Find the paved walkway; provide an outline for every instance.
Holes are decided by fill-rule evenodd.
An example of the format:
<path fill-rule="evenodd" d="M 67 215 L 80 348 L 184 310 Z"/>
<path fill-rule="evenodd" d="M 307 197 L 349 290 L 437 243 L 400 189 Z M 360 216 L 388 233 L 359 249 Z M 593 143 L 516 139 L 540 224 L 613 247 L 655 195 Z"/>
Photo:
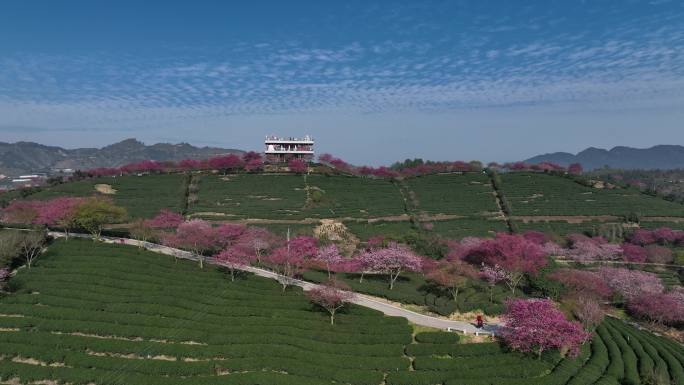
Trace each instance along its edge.
<path fill-rule="evenodd" d="M 355 293 L 351 303 L 377 310 L 389 316 L 403 317 L 415 324 L 445 330 L 457 331 L 465 334 L 486 335 L 496 334 L 497 325 L 487 325 L 482 329 L 478 329 L 472 324 L 466 322 L 450 320 L 426 315 L 414 312 L 367 295 Z M 197 261 L 198 257 L 190 252 L 154 243 L 140 241 L 128 238 L 108 237 L 102 236 L 101 241 L 108 243 L 125 244 L 144 248 L 151 251 L 172 256 L 183 259 Z M 272 271 L 251 266 L 244 266 L 241 270 L 249 272 L 261 277 L 273 279 L 278 281 L 287 280 L 290 284 L 302 287 L 306 291 L 320 286 L 317 284 L 283 276 Z M 70 234 L 70 237 L 86 238 L 93 239 L 90 234 Z M 64 233 L 49 231 L 49 235 L 56 238 L 65 237 Z M 211 258 L 205 258 L 205 264 L 223 265 Z"/>

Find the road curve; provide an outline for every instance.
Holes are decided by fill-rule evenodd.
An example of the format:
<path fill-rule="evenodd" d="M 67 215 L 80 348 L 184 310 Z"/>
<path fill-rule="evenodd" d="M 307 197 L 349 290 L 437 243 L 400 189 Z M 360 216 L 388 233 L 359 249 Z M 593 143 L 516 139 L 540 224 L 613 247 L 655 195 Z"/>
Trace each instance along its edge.
<path fill-rule="evenodd" d="M 445 330 L 456 331 L 466 334 L 485 335 L 492 335 L 496 334 L 498 326 L 493 324 L 480 329 L 469 323 L 460 321 L 449 320 L 417 313 L 386 302 L 368 295 L 353 293 L 352 303 L 379 311 L 386 315 L 406 318 L 410 322 L 418 325 Z M 190 252 L 154 243 L 140 241 L 128 238 L 102 236 L 99 240 L 106 243 L 124 244 L 141 247 L 151 251 L 184 259 L 197 261 L 198 257 Z M 318 284 L 296 279 L 291 279 L 269 270 L 245 265 L 241 270 L 249 272 L 261 277 L 272 279 L 277 281 L 288 280 L 290 284 L 301 287 L 306 291 L 310 290 L 319 286 Z M 64 238 L 65 233 L 50 231 L 49 235 L 55 238 Z M 90 234 L 70 234 L 71 237 L 86 238 L 93 239 Z M 206 263 L 222 266 L 222 264 L 211 258 L 205 258 Z"/>

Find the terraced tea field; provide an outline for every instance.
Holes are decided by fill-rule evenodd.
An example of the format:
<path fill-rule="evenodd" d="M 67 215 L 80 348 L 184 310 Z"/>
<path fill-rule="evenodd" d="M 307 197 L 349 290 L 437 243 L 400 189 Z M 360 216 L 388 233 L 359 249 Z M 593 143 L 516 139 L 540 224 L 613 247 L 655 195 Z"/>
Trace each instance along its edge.
<path fill-rule="evenodd" d="M 600 326 L 590 345 L 585 345 L 578 359 L 559 359 L 557 354 L 544 355 L 541 360 L 504 351 L 498 344 L 461 344 L 417 343 L 407 346 L 406 354 L 412 358 L 414 371 L 391 373 L 385 382 L 389 385 L 423 385 L 434 384 L 457 385 L 566 385 L 649 384 L 684 384 L 684 372 L 681 365 L 684 360 L 684 349 L 677 343 L 634 328 L 614 319 L 609 319 Z"/>
<path fill-rule="evenodd" d="M 99 193 L 95 186 L 100 185 L 100 190 L 108 192 L 104 196 L 111 197 L 116 204 L 126 208 L 131 218 L 149 218 L 158 213 L 160 209 L 165 208 L 178 212 L 182 211 L 184 207 L 186 180 L 186 176 L 182 174 L 152 174 L 154 175 L 136 176 L 104 177 L 67 183 L 45 188 L 41 191 L 29 196 L 28 199 L 49 199 L 64 196 L 89 196 Z"/>
<path fill-rule="evenodd" d="M 417 198 L 419 210 L 423 211 L 431 215 L 440 214 L 468 216 L 473 215 L 494 215 L 499 212 L 489 177 L 482 173 L 465 173 L 463 174 L 448 174 L 430 175 L 407 179 L 406 183 Z"/>
<path fill-rule="evenodd" d="M 536 173 L 511 173 L 501 175 L 503 192 L 511 207 L 513 215 L 532 216 L 578 216 L 611 215 L 620 216 L 632 213 L 638 213 L 645 216 L 684 216 L 684 205 L 667 201 L 663 199 L 646 195 L 635 190 L 615 189 L 611 190 L 586 187 L 566 178 Z"/>
<path fill-rule="evenodd" d="M 83 240 L 57 241 L 36 267 L 21 272 L 12 283 L 19 291 L 0 299 L 0 375 L 3 380 L 18 377 L 23 381 L 56 380 L 78 384 L 319 384 L 328 383 L 380 384 L 385 373 L 409 369 L 410 363 L 402 354 L 403 348 L 411 339 L 411 329 L 404 318 L 390 318 L 362 307 L 352 307 L 341 314 L 336 325 L 331 326 L 326 315 L 313 309 L 299 289 L 283 293 L 275 281 L 249 277 L 232 282 L 216 269 L 199 270 L 193 263 L 174 262 L 172 258 L 126 246 L 101 244 Z"/>
<path fill-rule="evenodd" d="M 190 207 L 192 213 L 216 213 L 227 218 L 301 219 L 308 218 L 337 218 L 344 217 L 361 218 L 404 215 L 404 204 L 398 188 L 391 181 L 339 176 L 310 175 L 306 177 L 291 175 L 247 175 L 232 176 L 203 175 L 199 184 L 199 201 Z M 307 202 L 307 186 L 309 190 L 309 199 Z"/>
<path fill-rule="evenodd" d="M 119 385 L 166 384 L 178 385 L 259 384 L 443 385 L 684 384 L 684 348 L 677 343 L 634 328 L 614 319 L 606 319 L 578 359 L 562 358 L 554 351 L 541 358 L 509 352 L 499 343 L 461 344 L 456 333 L 431 332 L 414 334 L 404 318 L 387 317 L 371 310 L 352 305 L 336 317 L 336 325 L 330 325 L 327 315 L 313 308 L 298 288 L 282 292 L 277 282 L 246 275 L 231 283 L 224 272 L 212 267 L 201 270 L 192 262 L 174 262 L 172 258 L 128 246 L 74 239 L 55 241 L 32 269 L 23 269 L 9 283 L 14 292 L 0 295 L 0 380 L 4 383 L 34 383 Z M 397 284 L 394 293 L 415 292 L 416 278 L 410 275 Z M 376 277 L 365 278 L 373 291 L 387 283 Z M 465 290 L 460 296 L 466 302 L 474 295 Z M 356 276 L 343 279 L 355 282 Z"/>
<path fill-rule="evenodd" d="M 441 221 L 435 221 L 431 222 L 433 232 L 449 239 L 459 240 L 467 236 L 484 237 L 489 237 L 494 236 L 496 232 L 508 232 L 508 227 L 504 220 L 470 217 L 472 218 L 463 218 Z"/>
<path fill-rule="evenodd" d="M 569 223 L 566 221 L 543 221 L 533 222 L 513 221 L 514 225 L 518 231 L 524 232 L 525 231 L 532 230 L 563 236 L 573 233 L 582 233 L 594 235 L 604 222 L 594 221 L 587 221 L 579 223 Z"/>

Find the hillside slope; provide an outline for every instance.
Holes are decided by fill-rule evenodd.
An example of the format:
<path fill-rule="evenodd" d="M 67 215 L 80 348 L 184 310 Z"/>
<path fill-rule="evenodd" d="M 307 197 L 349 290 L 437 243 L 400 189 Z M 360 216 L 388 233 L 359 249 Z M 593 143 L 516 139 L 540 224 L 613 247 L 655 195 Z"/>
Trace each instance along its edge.
<path fill-rule="evenodd" d="M 551 162 L 566 166 L 572 163 L 580 163 L 587 171 L 607 166 L 611 168 L 626 169 L 673 169 L 684 168 L 684 146 L 676 145 L 658 145 L 649 148 L 641 149 L 621 146 L 615 147 L 609 150 L 590 147 L 576 154 L 561 152 L 543 154 L 525 160 L 526 163 L 536 164 L 542 162 Z"/>
<path fill-rule="evenodd" d="M 125 164 L 144 160 L 173 161 L 185 159 L 200 159 L 227 153 L 243 153 L 239 150 L 210 147 L 196 147 L 186 143 L 173 144 L 165 143 L 159 143 L 148 146 L 141 142 L 131 138 L 102 148 L 88 148 L 66 149 L 60 147 L 48 146 L 32 142 L 0 143 L 0 174 L 13 175 L 35 172 L 43 172 L 55 168 L 83 169 L 101 167 L 117 167 Z"/>

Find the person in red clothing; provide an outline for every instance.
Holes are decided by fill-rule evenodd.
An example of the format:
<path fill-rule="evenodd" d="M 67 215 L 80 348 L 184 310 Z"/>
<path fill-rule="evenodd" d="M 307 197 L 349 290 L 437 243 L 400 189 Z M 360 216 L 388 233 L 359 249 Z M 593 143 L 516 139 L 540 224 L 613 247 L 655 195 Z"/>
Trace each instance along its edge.
<path fill-rule="evenodd" d="M 477 328 L 482 328 L 483 326 L 483 319 L 482 315 L 478 315 L 476 318 L 476 324 Z"/>

